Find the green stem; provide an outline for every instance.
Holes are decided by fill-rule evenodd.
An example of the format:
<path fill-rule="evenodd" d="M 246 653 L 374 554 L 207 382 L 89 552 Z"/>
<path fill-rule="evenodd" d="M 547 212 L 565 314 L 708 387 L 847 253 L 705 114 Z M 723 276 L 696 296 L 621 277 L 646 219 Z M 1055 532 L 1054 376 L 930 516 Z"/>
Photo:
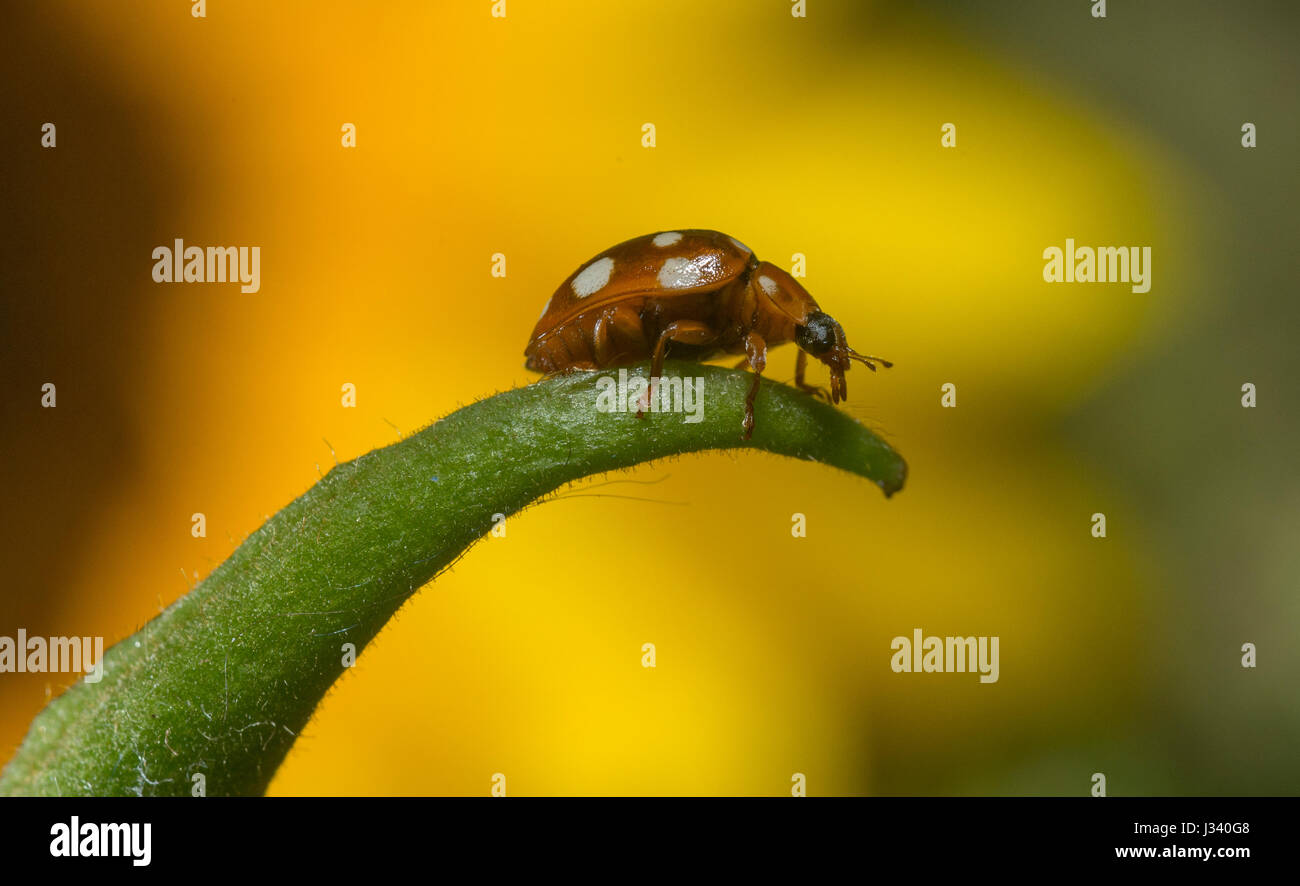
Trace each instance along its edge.
<path fill-rule="evenodd" d="M 664 374 L 703 377 L 703 420 L 688 424 L 681 413 L 651 413 L 645 417 L 597 411 L 598 380 L 614 373 L 579 373 L 549 379 L 476 402 L 397 444 L 373 451 L 338 467 L 258 529 L 194 590 L 105 654 L 103 679 L 93 685 L 80 680 L 39 714 L 0 780 L 0 794 L 190 795 L 196 774 L 202 774 L 208 795 L 260 795 L 319 701 L 344 669 L 344 643 L 361 650 L 409 597 L 492 528 L 494 514 L 511 514 L 570 481 L 675 454 L 713 449 L 752 448 L 825 463 L 870 479 L 888 495 L 903 487 L 906 464 L 888 445 L 845 414 L 789 387 L 764 382 L 757 399 L 754 439 L 741 441 L 742 403 L 751 378 L 748 373 L 676 362 Z"/>

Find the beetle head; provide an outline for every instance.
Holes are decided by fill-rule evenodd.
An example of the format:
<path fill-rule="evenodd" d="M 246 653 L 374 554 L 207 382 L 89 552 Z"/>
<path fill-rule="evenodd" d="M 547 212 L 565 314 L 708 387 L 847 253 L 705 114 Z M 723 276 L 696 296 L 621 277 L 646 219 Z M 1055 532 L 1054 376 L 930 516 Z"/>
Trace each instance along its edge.
<path fill-rule="evenodd" d="M 795 342 L 802 349 L 828 366 L 831 374 L 831 401 L 837 403 L 848 395 L 845 375 L 852 361 L 860 362 L 874 372 L 878 363 L 885 367 L 891 367 L 892 363 L 882 358 L 860 354 L 848 346 L 843 330 L 839 323 L 822 311 L 817 310 L 808 314 L 804 323 L 795 325 Z"/>

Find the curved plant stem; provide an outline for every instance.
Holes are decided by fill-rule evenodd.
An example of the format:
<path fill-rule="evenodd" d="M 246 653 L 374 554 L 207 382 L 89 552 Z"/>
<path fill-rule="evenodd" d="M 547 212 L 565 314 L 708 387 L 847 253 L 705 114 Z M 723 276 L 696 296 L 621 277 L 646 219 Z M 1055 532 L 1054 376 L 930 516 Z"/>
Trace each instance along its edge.
<path fill-rule="evenodd" d="M 669 364 L 664 375 L 703 377 L 703 420 L 686 424 L 681 413 L 605 413 L 597 411 L 598 379 L 613 373 L 574 373 L 503 393 L 461 409 L 417 434 L 339 466 L 251 535 L 194 590 L 105 654 L 103 679 L 95 685 L 79 681 L 40 713 L 0 780 L 1 794 L 189 795 L 200 773 L 208 795 L 253 795 L 262 793 L 320 699 L 343 670 L 344 643 L 361 650 L 406 600 L 492 528 L 494 514 L 510 514 L 572 480 L 675 454 L 712 449 L 751 448 L 832 465 L 874 481 L 888 496 L 902 487 L 907 466 L 889 446 L 848 416 L 789 387 L 764 382 L 756 404 L 756 429 L 751 441 L 741 441 L 742 406 L 750 374 L 695 364 Z"/>

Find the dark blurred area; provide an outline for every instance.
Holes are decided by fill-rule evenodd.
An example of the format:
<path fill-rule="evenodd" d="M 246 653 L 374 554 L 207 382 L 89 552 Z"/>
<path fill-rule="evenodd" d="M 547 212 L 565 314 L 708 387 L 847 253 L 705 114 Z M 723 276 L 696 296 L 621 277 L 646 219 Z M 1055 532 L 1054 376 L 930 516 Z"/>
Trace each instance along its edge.
<path fill-rule="evenodd" d="M 148 335 L 148 305 L 138 297 L 141 268 L 138 231 L 150 229 L 174 198 L 171 157 L 153 129 L 155 109 L 137 101 L 104 73 L 105 62 L 37 4 L 12 4 L 6 9 L 0 79 L 3 83 L 5 124 L 0 130 L 0 158 L 5 262 L 0 263 L 0 448 L 4 455 L 5 507 L 0 508 L 0 557 L 6 565 L 3 583 L 4 632 L 22 624 L 32 634 L 66 634 L 93 627 L 61 598 L 95 540 L 91 529 L 139 468 L 133 414 L 142 406 L 122 382 L 131 376 Z M 20 683 L 51 684 L 46 674 L 6 674 L 8 692 Z M 56 121 L 57 149 L 42 148 L 42 125 Z M 42 408 L 42 384 L 56 384 L 57 408 Z M 104 373 L 104 366 L 120 367 L 121 373 Z M 78 64 L 49 63 L 75 57 Z"/>
<path fill-rule="evenodd" d="M 972 42 L 1061 84 L 1062 101 L 1086 104 L 1122 118 L 1137 140 L 1156 140 L 1186 164 L 1197 218 L 1187 220 L 1186 234 L 1201 237 L 1197 251 L 1213 256 L 1203 276 L 1181 282 L 1184 305 L 1154 351 L 1142 353 L 1061 428 L 1082 459 L 1117 476 L 1126 489 L 1154 561 L 1161 565 L 1165 617 L 1155 623 L 1145 661 L 1157 675 L 1148 694 L 1151 733 L 1130 736 L 1138 772 L 1152 790 L 1199 794 L 1294 794 L 1300 791 L 1300 708 L 1295 691 L 1300 685 L 1300 522 L 1300 398 L 1293 389 L 1300 372 L 1297 230 L 1300 183 L 1297 162 L 1300 6 L 1290 2 L 1169 2 L 1109 3 L 1106 19 L 1066 28 L 1060 3 L 992 3 L 926 2 L 928 13 L 963 31 Z M 1246 641 L 1259 648 L 1259 670 L 1223 668 Z M 1243 409 L 1240 386 L 1250 381 L 1258 391 L 1259 407 Z M 1258 147 L 1243 149 L 1241 126 L 1248 121 L 1257 125 Z M 1088 17 L 1090 3 L 1079 1 L 1071 13 Z"/>

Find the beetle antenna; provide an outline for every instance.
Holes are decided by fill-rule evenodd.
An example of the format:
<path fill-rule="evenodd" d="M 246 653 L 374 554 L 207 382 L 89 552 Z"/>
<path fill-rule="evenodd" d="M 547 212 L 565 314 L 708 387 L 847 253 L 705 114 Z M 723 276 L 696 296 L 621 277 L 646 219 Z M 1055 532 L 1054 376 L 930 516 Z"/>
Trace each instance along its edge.
<path fill-rule="evenodd" d="M 862 363 L 874 372 L 876 369 L 875 363 L 879 363 L 884 367 L 889 368 L 893 366 L 892 362 L 876 356 L 863 355 L 850 348 L 846 348 L 847 353 L 850 358 Z"/>

